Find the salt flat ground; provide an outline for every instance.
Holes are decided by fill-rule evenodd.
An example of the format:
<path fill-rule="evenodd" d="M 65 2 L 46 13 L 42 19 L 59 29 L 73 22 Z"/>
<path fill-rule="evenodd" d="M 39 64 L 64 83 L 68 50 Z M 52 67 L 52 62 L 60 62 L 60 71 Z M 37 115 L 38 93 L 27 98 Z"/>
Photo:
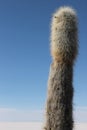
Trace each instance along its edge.
<path fill-rule="evenodd" d="M 29 122 L 0 122 L 0 130 L 42 130 L 42 123 L 41 123 L 33 122 L 35 123 Z M 78 123 L 76 124 L 75 125 L 74 130 L 87 130 L 87 123 Z"/>

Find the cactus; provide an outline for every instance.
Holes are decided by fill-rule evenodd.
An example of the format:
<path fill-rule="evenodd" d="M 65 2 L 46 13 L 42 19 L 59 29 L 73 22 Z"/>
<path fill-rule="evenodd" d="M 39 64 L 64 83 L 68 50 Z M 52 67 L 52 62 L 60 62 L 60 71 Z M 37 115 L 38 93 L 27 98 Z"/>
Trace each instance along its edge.
<path fill-rule="evenodd" d="M 60 9 L 56 11 L 53 15 L 51 26 L 51 46 L 52 64 L 51 64 L 48 82 L 47 100 L 46 105 L 46 121 L 44 125 L 44 130 L 72 130 L 73 128 L 73 86 L 72 82 L 73 80 L 73 65 L 77 55 L 78 51 L 78 45 L 77 26 L 77 17 L 75 12 L 72 8 L 68 7 L 61 7 Z"/>

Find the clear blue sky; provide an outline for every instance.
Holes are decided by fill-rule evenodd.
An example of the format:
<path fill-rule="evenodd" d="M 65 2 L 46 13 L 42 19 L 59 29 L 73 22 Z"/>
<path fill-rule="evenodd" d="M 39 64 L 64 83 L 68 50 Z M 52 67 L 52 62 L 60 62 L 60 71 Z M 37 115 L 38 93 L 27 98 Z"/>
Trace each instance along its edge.
<path fill-rule="evenodd" d="M 74 105 L 77 106 L 87 106 L 87 101 L 86 103 L 87 95 L 87 1 L 85 0 L 72 0 L 74 1 L 68 0 L 14 0 L 0 0 L 0 108 L 11 108 L 37 110 L 43 109 L 44 104 L 45 104 L 47 85 L 48 76 L 50 63 L 51 63 L 51 59 L 49 46 L 50 44 L 49 40 L 50 34 L 50 26 L 51 18 L 52 14 L 58 7 L 66 5 L 71 6 L 77 10 L 78 17 L 79 21 L 79 55 L 74 68 L 74 85 L 75 89 L 74 100 Z"/>

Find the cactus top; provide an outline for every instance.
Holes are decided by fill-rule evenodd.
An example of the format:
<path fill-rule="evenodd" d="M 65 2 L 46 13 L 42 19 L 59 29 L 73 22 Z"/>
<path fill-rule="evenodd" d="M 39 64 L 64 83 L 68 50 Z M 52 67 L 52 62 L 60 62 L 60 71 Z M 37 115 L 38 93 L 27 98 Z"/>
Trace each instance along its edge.
<path fill-rule="evenodd" d="M 68 7 L 62 7 L 53 14 L 51 26 L 51 54 L 53 58 L 53 60 L 57 61 L 66 62 L 73 63 L 73 62 L 76 57 L 78 50 L 78 45 L 77 30 L 77 17 L 75 12 L 72 8 Z"/>

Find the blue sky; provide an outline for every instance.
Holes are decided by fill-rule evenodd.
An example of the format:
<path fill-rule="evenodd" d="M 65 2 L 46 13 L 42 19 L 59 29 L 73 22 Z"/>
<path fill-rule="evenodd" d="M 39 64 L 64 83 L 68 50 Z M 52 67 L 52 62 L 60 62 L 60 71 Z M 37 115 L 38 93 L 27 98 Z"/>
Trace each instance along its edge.
<path fill-rule="evenodd" d="M 79 25 L 79 53 L 78 58 L 74 67 L 74 87 L 75 91 L 74 98 L 74 107 L 87 107 L 87 101 L 86 103 L 87 95 L 87 75 L 86 77 L 87 71 L 87 37 L 86 39 L 87 31 L 87 26 L 86 28 L 87 20 L 87 2 L 86 0 L 80 1 L 82 0 L 72 0 L 74 1 L 69 0 L 65 1 L 65 0 L 30 0 L 0 0 L 0 107 L 2 111 L 2 108 L 7 111 L 9 109 L 15 110 L 13 109 L 34 111 L 37 110 L 42 110 L 44 107 L 45 102 L 46 98 L 47 83 L 49 71 L 49 67 L 51 62 L 50 49 L 49 50 L 50 42 L 50 26 L 52 13 L 58 8 L 65 5 L 67 6 L 71 6 L 76 9 L 78 15 Z"/>

